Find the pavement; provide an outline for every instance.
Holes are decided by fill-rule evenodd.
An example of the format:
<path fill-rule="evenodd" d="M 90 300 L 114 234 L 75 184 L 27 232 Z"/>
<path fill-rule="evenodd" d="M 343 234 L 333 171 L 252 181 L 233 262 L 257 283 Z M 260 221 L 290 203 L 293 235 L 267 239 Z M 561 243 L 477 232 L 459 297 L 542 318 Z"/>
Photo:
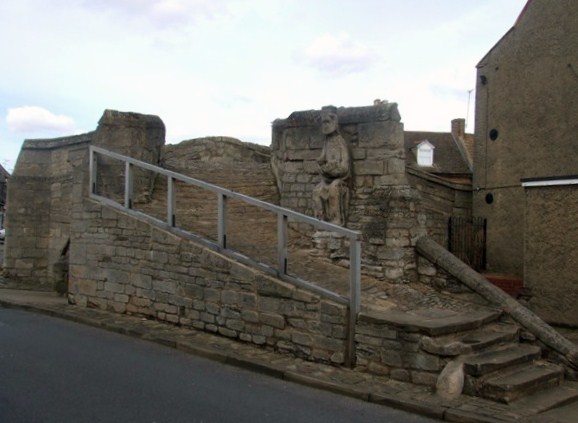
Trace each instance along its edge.
<path fill-rule="evenodd" d="M 383 405 L 450 422 L 472 423 L 483 422 L 487 423 L 520 421 L 572 423 L 578 421 L 578 404 L 572 405 L 536 415 L 536 410 L 498 403 L 464 395 L 455 400 L 448 401 L 439 397 L 428 388 L 392 380 L 386 377 L 366 373 L 354 370 L 305 361 L 301 359 L 263 349 L 255 346 L 208 333 L 151 320 L 136 316 L 118 314 L 100 310 L 69 305 L 67 299 L 55 293 L 16 289 L 7 281 L 0 278 L 0 307 L 16 308 L 44 314 L 119 333 L 164 345 L 226 364 L 240 367 L 289 381 Z"/>

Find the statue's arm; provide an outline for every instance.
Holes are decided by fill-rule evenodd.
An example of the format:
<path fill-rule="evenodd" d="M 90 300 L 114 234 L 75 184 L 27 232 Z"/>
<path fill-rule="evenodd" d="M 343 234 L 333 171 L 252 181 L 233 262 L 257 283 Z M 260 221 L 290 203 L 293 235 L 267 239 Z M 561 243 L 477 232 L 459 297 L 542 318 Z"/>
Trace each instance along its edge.
<path fill-rule="evenodd" d="M 334 178 L 340 178 L 345 177 L 349 174 L 350 168 L 350 158 L 349 151 L 344 141 L 340 146 L 339 151 L 339 156 L 338 160 L 332 160 L 327 162 L 321 166 L 323 173 Z"/>

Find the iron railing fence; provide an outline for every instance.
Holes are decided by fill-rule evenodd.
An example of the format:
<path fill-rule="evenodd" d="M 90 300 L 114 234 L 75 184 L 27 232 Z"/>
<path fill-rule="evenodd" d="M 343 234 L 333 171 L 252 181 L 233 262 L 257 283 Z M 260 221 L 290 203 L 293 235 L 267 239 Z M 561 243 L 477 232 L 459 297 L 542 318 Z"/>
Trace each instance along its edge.
<path fill-rule="evenodd" d="M 461 217 L 451 216 L 448 222 L 448 250 L 461 260 L 477 271 L 485 270 L 486 266 L 486 244 L 487 222 L 486 218 L 476 217 Z"/>
<path fill-rule="evenodd" d="M 349 366 L 353 366 L 355 359 L 355 328 L 361 300 L 361 233 L 342 227 L 236 192 L 190 177 L 91 145 L 89 151 L 89 197 L 138 217 L 145 218 L 164 228 L 199 242 L 212 249 L 246 264 L 254 266 L 285 281 L 339 303 L 347 306 L 349 311 L 345 363 Z M 349 238 L 349 297 L 346 297 L 301 278 L 288 274 L 288 225 L 293 222 L 309 224 L 318 229 L 336 233 Z M 277 214 L 277 266 L 273 267 L 253 259 L 230 249 L 227 244 L 227 202 L 232 198 Z M 175 220 L 176 202 L 175 184 L 178 181 L 213 192 L 217 198 L 217 243 L 178 227 Z M 133 200 L 134 172 L 135 168 L 151 171 L 158 175 L 164 175 L 167 180 L 166 219 L 162 220 L 133 210 Z M 98 169 L 98 156 L 121 161 L 124 165 L 124 199 L 120 203 L 97 193 Z"/>

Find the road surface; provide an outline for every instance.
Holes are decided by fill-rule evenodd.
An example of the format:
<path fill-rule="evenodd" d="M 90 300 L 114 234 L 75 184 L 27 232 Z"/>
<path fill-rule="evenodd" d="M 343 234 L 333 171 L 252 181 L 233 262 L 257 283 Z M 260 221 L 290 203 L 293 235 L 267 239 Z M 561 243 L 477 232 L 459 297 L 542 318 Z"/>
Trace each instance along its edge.
<path fill-rule="evenodd" d="M 0 308 L 0 423 L 96 423 L 100 422 L 145 423 L 192 423 L 325 422 L 338 423 L 353 422 L 426 423 L 434 420 L 287 382 L 208 360 L 155 344 L 82 325 L 24 311 Z"/>

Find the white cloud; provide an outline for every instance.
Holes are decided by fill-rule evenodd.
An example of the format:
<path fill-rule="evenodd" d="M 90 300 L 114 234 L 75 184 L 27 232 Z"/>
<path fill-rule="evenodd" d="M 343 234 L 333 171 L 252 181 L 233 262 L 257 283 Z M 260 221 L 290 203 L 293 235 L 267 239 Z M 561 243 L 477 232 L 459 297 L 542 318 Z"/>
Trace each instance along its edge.
<path fill-rule="evenodd" d="M 85 5 L 96 10 L 116 13 L 120 13 L 124 19 L 143 19 L 157 27 L 164 28 L 170 28 L 179 27 L 195 21 L 201 18 L 207 18 L 212 19 L 226 11 L 228 2 L 224 1 L 204 0 L 99 0 L 97 3 L 90 0 L 84 0 Z"/>
<path fill-rule="evenodd" d="M 375 60 L 376 56 L 368 47 L 351 39 L 350 35 L 346 33 L 341 33 L 336 36 L 329 34 L 324 34 L 313 41 L 305 51 L 305 56 L 308 63 L 312 66 L 323 72 L 336 75 L 354 73 L 362 71 L 370 67 Z"/>
<path fill-rule="evenodd" d="M 30 133 L 47 132 L 67 134 L 72 133 L 75 127 L 73 119 L 64 115 L 57 115 L 43 108 L 35 106 L 24 106 L 9 109 L 6 118 L 6 122 L 10 131 L 22 133 Z"/>

